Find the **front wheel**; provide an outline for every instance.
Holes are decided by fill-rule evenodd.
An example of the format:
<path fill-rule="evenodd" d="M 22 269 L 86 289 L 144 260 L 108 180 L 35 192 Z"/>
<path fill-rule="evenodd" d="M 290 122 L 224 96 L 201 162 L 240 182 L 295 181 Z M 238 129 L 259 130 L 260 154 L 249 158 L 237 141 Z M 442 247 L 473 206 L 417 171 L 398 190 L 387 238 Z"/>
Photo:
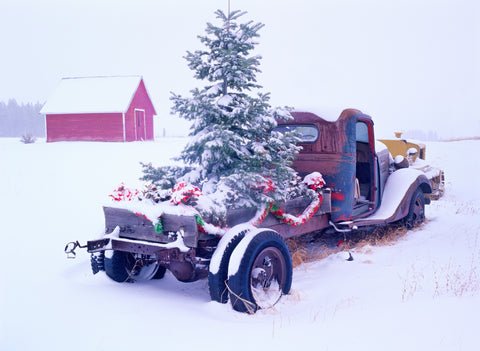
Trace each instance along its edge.
<path fill-rule="evenodd" d="M 423 192 L 420 188 L 417 188 L 413 194 L 410 204 L 408 213 L 404 220 L 405 225 L 409 229 L 416 227 L 423 223 L 425 218 L 425 198 Z"/>
<path fill-rule="evenodd" d="M 230 260 L 228 286 L 230 299 L 232 306 L 237 312 L 255 313 L 258 309 L 263 309 L 271 307 L 277 303 L 283 294 L 288 294 L 290 290 L 292 281 L 292 263 L 290 253 L 284 240 L 278 233 L 268 230 L 254 232 L 244 238 L 235 249 Z"/>

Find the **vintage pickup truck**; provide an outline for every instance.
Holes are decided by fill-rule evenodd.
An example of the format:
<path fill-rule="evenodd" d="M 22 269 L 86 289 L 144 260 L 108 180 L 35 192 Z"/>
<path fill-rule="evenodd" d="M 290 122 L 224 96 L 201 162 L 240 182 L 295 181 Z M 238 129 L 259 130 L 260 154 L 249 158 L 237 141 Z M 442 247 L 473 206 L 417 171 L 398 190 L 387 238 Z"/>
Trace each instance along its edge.
<path fill-rule="evenodd" d="M 309 233 L 321 234 L 329 230 L 354 234 L 358 229 L 402 221 L 410 228 L 424 221 L 425 205 L 430 203 L 432 182 L 423 171 L 403 165 L 398 170 L 386 145 L 375 140 L 373 119 L 359 110 L 345 109 L 336 121 L 328 121 L 311 112 L 293 111 L 293 120 L 278 123 L 277 131 L 295 130 L 300 133 L 302 149 L 292 166 L 301 177 L 321 173 L 325 184 L 321 189 L 316 189 L 319 200 L 312 208 L 312 199 L 298 198 L 275 206 L 285 213 L 302 214 L 308 209 L 313 214 L 305 221 L 293 223 L 278 215 L 272 206 L 265 209 L 238 209 L 229 211 L 222 230 L 211 230 L 198 224 L 208 222 L 209 218 L 200 218 L 195 212 L 171 213 L 163 211 L 156 222 L 151 216 L 131 208 L 104 207 L 106 235 L 81 246 L 78 241 L 67 244 L 65 251 L 72 257 L 77 246 L 86 247 L 92 255 L 92 268 L 95 273 L 103 269 L 109 277 L 119 282 L 130 282 L 141 279 L 161 279 L 167 269 L 180 281 L 189 282 L 208 277 L 211 299 L 224 303 L 230 300 L 234 310 L 251 313 L 273 305 L 285 294 L 289 293 L 292 282 L 292 263 L 290 253 L 284 239 Z"/>

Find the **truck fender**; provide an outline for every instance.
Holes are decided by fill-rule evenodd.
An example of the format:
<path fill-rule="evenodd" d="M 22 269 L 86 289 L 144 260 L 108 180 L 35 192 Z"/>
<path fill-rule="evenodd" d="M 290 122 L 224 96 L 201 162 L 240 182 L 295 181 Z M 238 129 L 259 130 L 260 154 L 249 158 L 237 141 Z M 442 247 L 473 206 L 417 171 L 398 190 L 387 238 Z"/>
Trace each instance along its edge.
<path fill-rule="evenodd" d="M 228 278 L 228 268 L 231 254 L 236 247 L 251 230 L 255 230 L 256 228 L 246 223 L 235 226 L 228 230 L 220 240 L 212 256 L 209 267 L 208 278 L 210 296 L 212 300 L 222 303 L 226 303 L 228 300 L 228 290 L 225 282 Z"/>
<path fill-rule="evenodd" d="M 380 207 L 372 216 L 368 217 L 368 221 L 376 220 L 388 223 L 394 222 L 403 218 L 408 214 L 409 206 L 413 195 L 416 189 L 419 188 L 425 193 L 432 193 L 432 188 L 430 182 L 423 172 L 410 168 L 406 168 L 397 170 L 388 177 L 384 190 Z"/>

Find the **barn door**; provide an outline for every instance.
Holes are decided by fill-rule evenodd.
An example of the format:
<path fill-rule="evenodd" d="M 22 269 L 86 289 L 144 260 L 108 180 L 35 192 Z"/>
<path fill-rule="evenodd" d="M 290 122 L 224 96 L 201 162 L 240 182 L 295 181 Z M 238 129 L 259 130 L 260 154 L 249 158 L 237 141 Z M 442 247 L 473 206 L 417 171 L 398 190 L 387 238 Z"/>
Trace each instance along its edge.
<path fill-rule="evenodd" d="M 146 139 L 146 135 L 145 116 L 145 111 L 143 110 L 135 109 L 135 123 L 136 139 L 137 141 Z"/>

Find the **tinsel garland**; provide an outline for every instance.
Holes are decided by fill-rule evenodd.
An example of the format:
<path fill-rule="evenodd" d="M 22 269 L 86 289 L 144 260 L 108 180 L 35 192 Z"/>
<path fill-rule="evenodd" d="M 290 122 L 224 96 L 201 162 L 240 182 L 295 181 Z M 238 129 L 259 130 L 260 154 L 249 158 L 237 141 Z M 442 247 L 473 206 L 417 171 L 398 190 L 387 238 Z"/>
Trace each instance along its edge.
<path fill-rule="evenodd" d="M 288 214 L 283 210 L 274 204 L 270 204 L 269 211 L 276 217 L 285 223 L 293 226 L 297 226 L 305 223 L 312 218 L 317 211 L 320 207 L 324 198 L 321 194 L 317 193 L 318 196 L 317 199 L 313 200 L 300 216 L 295 216 Z"/>
<path fill-rule="evenodd" d="M 317 199 L 313 200 L 300 216 L 295 216 L 288 214 L 282 209 L 273 203 L 263 206 L 263 208 L 258 210 L 255 215 L 248 223 L 257 228 L 265 219 L 270 212 L 277 218 L 288 225 L 297 226 L 305 223 L 313 217 L 320 207 L 323 200 L 323 196 L 317 192 Z M 200 231 L 214 235 L 218 235 L 220 236 L 224 235 L 229 228 L 227 227 L 222 227 L 207 223 L 202 219 L 200 215 L 196 215 L 198 227 Z"/>
<path fill-rule="evenodd" d="M 215 224 L 208 223 L 204 221 L 200 214 L 196 214 L 195 216 L 196 218 L 197 224 L 199 231 L 213 235 L 220 236 L 222 236 L 227 232 L 229 228 L 228 227 L 224 227 L 213 225 Z"/>
<path fill-rule="evenodd" d="M 265 205 L 258 209 L 255 215 L 248 223 L 255 227 L 260 226 L 270 212 L 277 218 L 288 225 L 297 226 L 305 223 L 313 217 L 322 204 L 323 198 L 319 190 L 326 184 L 322 176 L 319 172 L 315 172 L 305 177 L 303 182 L 310 188 L 316 192 L 317 198 L 313 200 L 300 216 L 295 216 L 288 214 L 276 204 L 270 203 Z M 171 202 L 176 205 L 182 204 L 186 204 L 202 195 L 200 190 L 197 186 L 190 185 L 185 182 L 180 182 L 175 185 L 171 198 Z M 197 210 L 195 216 L 199 231 L 213 235 L 222 236 L 228 231 L 228 227 L 217 226 L 213 224 L 205 222 Z M 125 188 L 124 183 L 109 196 L 115 201 L 130 201 L 141 194 L 138 190 Z M 162 220 L 160 215 L 157 222 L 153 223 L 155 231 L 158 233 L 163 233 L 163 227 Z"/>
<path fill-rule="evenodd" d="M 262 209 L 258 209 L 255 215 L 251 220 L 250 218 L 249 224 L 255 227 L 257 227 L 264 221 L 267 216 L 269 212 L 270 206 L 268 205 L 264 205 Z"/>

